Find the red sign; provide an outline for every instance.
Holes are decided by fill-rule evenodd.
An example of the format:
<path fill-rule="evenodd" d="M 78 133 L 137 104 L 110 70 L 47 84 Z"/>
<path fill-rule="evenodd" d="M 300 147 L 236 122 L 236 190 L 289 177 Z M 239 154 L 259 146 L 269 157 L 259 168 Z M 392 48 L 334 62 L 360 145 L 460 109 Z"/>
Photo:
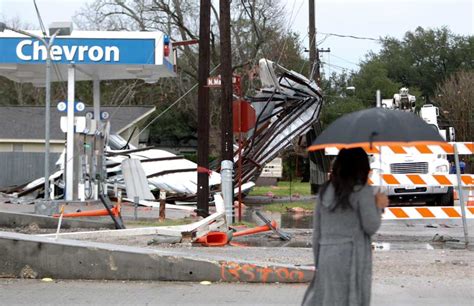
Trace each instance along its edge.
<path fill-rule="evenodd" d="M 254 109 L 248 101 L 242 100 L 238 100 L 233 103 L 233 133 L 243 132 L 247 132 L 255 126 L 256 120 L 256 113 Z"/>

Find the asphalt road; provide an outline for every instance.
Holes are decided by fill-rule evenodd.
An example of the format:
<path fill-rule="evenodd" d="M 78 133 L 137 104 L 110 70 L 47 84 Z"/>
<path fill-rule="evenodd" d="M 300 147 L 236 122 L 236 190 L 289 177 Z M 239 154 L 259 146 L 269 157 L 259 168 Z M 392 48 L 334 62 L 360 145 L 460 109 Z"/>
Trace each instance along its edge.
<path fill-rule="evenodd" d="M 0 283 L 0 305 L 7 305 L 154 305 L 299 305 L 307 285 L 259 284 L 238 284 L 216 283 L 208 285 L 202 285 L 198 283 L 162 282 L 127 282 L 93 281 L 65 281 L 45 282 L 38 280 L 22 280 L 2 279 Z M 448 286 L 440 286 L 434 290 L 435 284 L 421 282 L 414 286 L 404 286 L 395 278 L 375 283 L 373 290 L 373 305 L 472 305 L 473 293 L 473 285 L 465 282 L 450 282 Z"/>

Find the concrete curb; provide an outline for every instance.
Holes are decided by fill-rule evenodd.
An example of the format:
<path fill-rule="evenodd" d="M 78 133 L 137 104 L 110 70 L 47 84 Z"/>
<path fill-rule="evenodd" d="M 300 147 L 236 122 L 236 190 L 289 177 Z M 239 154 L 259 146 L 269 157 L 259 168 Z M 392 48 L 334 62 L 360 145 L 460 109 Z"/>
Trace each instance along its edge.
<path fill-rule="evenodd" d="M 2 211 L 0 211 L 0 227 L 23 227 L 28 226 L 34 223 L 41 228 L 56 228 L 58 224 L 58 219 L 52 217 L 40 215 L 21 213 L 17 213 Z M 63 218 L 61 228 L 65 229 L 72 228 L 89 228 L 93 229 L 108 228 L 112 229 L 115 228 L 114 223 L 109 223 L 94 221 L 74 219 Z"/>
<path fill-rule="evenodd" d="M 284 283 L 309 282 L 314 274 L 314 267 L 287 265 L 269 265 L 252 262 L 227 261 L 226 259 L 217 257 L 200 259 L 195 257 L 178 256 L 171 251 L 154 250 L 142 248 L 84 241 L 70 240 L 63 239 L 55 240 L 51 238 L 7 232 L 0 232 L 0 277 L 22 277 L 37 278 L 50 277 L 58 279 L 128 280 L 207 281 L 272 283 L 277 282 Z"/>

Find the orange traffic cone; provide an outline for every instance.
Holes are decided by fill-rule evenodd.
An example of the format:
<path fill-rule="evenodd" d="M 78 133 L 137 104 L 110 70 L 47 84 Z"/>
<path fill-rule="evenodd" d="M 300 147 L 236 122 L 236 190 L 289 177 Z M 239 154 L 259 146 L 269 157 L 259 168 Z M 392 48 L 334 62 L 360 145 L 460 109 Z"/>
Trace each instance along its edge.
<path fill-rule="evenodd" d="M 235 232 L 233 233 L 233 237 L 236 237 L 241 236 L 254 234 L 271 230 L 270 226 L 266 224 L 265 225 L 259 226 L 252 228 L 240 231 Z M 272 220 L 271 224 L 275 229 L 277 226 L 277 224 L 275 220 Z"/>
<path fill-rule="evenodd" d="M 226 233 L 220 232 L 209 232 L 208 234 L 197 239 L 197 240 L 194 242 L 204 244 L 202 245 L 210 247 L 217 246 L 223 246 L 227 244 L 228 242 L 228 236 Z"/>

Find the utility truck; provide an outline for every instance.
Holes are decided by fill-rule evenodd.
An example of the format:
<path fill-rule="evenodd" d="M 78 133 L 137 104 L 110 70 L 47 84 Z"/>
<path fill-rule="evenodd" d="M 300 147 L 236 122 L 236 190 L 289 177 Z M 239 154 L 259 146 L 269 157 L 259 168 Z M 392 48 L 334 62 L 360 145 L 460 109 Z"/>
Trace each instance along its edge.
<path fill-rule="evenodd" d="M 381 152 L 382 156 L 375 155 L 371 156 L 371 167 L 374 174 L 380 173 L 401 174 L 448 174 L 450 167 L 446 154 L 416 154 L 415 151 L 408 154 L 395 154 L 388 148 L 382 147 Z M 453 206 L 453 187 L 426 186 L 420 187 L 391 186 L 389 187 L 384 187 L 392 203 L 399 203 L 424 202 L 428 205 Z M 441 128 L 438 121 L 439 115 L 439 108 L 431 104 L 425 104 L 420 109 L 418 115 L 427 123 L 437 130 L 444 139 L 448 141 L 454 141 L 455 135 L 453 127 Z M 409 112 L 415 112 L 415 107 L 416 97 L 409 94 L 408 88 L 401 88 L 399 93 L 395 94 L 392 99 L 382 99 L 380 106 L 389 109 L 396 109 Z"/>

